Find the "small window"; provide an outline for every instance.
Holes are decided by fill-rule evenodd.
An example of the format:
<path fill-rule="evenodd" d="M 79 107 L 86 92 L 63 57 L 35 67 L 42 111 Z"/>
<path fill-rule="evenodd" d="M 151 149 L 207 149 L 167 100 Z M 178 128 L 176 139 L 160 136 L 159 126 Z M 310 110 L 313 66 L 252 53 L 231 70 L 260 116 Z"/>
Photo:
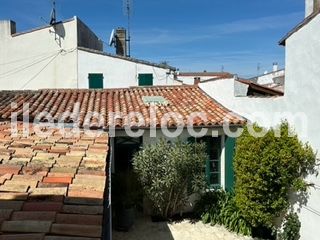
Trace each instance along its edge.
<path fill-rule="evenodd" d="M 139 82 L 139 86 L 153 86 L 153 74 L 139 74 L 138 77 Z"/>
<path fill-rule="evenodd" d="M 104 80 L 103 74 L 89 74 L 89 89 L 103 89 L 103 78 Z"/>

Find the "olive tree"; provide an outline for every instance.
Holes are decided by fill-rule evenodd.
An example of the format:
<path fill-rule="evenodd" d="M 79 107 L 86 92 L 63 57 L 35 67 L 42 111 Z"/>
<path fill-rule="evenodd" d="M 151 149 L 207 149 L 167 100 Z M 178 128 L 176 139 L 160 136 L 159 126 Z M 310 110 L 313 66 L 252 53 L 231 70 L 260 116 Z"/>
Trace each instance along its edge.
<path fill-rule="evenodd" d="M 205 179 L 204 168 L 207 157 L 204 144 L 193 143 L 192 144 L 179 141 L 175 143 L 168 143 L 163 139 L 157 143 L 152 145 L 147 145 L 135 154 L 133 164 L 134 169 L 143 188 L 145 196 L 150 200 L 153 206 L 153 214 L 166 218 L 170 217 L 184 206 L 190 194 L 200 191 L 205 185 Z"/>

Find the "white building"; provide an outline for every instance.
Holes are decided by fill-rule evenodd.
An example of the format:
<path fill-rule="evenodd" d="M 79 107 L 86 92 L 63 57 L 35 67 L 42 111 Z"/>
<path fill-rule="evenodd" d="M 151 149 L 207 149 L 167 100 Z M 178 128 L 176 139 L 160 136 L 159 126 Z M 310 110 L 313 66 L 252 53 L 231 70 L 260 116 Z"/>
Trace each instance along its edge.
<path fill-rule="evenodd" d="M 124 56 L 108 54 L 103 51 L 103 43 L 79 18 L 75 17 L 71 19 L 51 26 L 46 26 L 24 32 L 16 33 L 16 23 L 12 21 L 0 21 L 0 88 L 8 90 L 34 89 L 49 88 L 113 88 L 146 85 L 170 85 L 178 83 L 173 78 L 175 69 L 166 65 L 156 64 L 131 58 Z"/>
<path fill-rule="evenodd" d="M 210 72 L 204 71 L 202 72 L 178 72 L 176 76 L 175 75 L 176 80 L 177 80 L 184 83 L 185 84 L 191 85 L 199 83 L 199 82 L 210 81 L 218 79 L 221 79 L 230 78 L 234 76 L 230 73 L 226 72 Z"/>
<path fill-rule="evenodd" d="M 263 86 L 271 88 L 282 91 L 284 90 L 285 74 L 285 69 L 278 69 L 278 65 L 277 63 L 273 63 L 273 68 L 271 72 L 265 72 L 264 74 L 251 78 L 250 80 L 254 82 Z"/>
<path fill-rule="evenodd" d="M 306 18 L 285 37 L 281 40 L 280 44 L 286 46 L 286 66 L 285 87 L 284 96 L 270 97 L 249 97 L 244 94 L 240 98 L 239 92 L 246 91 L 248 86 L 240 85 L 237 80 L 232 78 L 223 80 L 200 83 L 200 87 L 219 102 L 233 111 L 241 115 L 266 127 L 276 126 L 282 119 L 286 119 L 292 123 L 300 138 L 304 141 L 310 143 L 319 156 L 320 146 L 320 107 L 320 98 L 318 97 L 320 92 L 320 30 L 320 0 L 306 0 Z M 302 226 L 300 231 L 302 240 L 318 240 L 320 235 L 320 230 L 319 226 L 320 222 L 320 176 L 309 176 L 307 180 L 315 186 L 310 188 L 307 205 L 301 208 L 299 214 Z"/>

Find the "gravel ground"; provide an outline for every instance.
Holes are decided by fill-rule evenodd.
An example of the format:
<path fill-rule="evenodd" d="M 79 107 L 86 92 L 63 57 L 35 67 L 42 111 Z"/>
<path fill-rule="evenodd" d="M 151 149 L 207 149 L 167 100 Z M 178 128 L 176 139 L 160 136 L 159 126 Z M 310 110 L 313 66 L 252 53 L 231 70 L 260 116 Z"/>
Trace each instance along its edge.
<path fill-rule="evenodd" d="M 150 218 L 139 218 L 135 220 L 135 224 L 129 232 L 121 232 L 113 231 L 113 240 L 251 240 L 251 238 L 247 237 L 240 236 L 230 232 L 221 226 L 214 226 L 206 225 L 201 222 L 197 222 L 193 223 L 187 220 L 179 222 L 173 223 L 164 223 L 166 222 L 155 223 L 151 222 Z"/>

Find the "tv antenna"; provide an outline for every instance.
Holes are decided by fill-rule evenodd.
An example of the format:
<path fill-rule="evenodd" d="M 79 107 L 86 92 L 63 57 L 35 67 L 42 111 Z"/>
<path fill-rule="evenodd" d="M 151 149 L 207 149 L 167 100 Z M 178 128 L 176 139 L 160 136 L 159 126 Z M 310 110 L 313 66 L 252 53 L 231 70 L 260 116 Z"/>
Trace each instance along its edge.
<path fill-rule="evenodd" d="M 128 26 L 128 35 L 126 40 L 128 48 L 128 51 L 127 56 L 130 57 L 131 53 L 131 24 L 132 6 L 132 0 L 123 0 L 123 11 L 125 16 L 127 16 Z"/>
<path fill-rule="evenodd" d="M 57 23 L 56 18 L 56 1 L 54 0 L 52 0 L 52 4 L 53 4 L 52 10 L 50 16 L 50 25 L 52 25 L 52 26 L 56 24 Z"/>
<path fill-rule="evenodd" d="M 260 75 L 261 65 L 261 63 L 257 63 L 257 75 Z"/>

